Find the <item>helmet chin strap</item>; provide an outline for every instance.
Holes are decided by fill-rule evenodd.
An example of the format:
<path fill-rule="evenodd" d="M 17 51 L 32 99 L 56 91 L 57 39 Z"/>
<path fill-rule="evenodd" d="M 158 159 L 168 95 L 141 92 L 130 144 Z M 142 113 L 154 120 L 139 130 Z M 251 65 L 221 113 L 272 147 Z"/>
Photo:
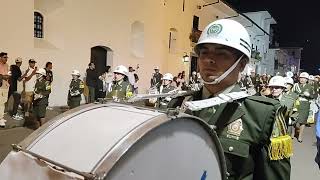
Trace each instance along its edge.
<path fill-rule="evenodd" d="M 244 55 L 242 55 L 230 68 L 221 75 L 219 76 L 210 76 L 214 78 L 213 80 L 209 82 L 204 80 L 203 81 L 204 84 L 210 84 L 208 85 L 217 84 L 219 83 L 223 80 L 234 70 L 241 60 L 242 59 Z"/>

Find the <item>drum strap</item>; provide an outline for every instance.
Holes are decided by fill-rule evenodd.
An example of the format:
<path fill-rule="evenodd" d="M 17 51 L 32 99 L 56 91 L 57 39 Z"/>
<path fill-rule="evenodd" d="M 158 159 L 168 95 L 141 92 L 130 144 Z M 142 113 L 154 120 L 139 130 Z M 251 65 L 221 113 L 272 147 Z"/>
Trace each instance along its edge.
<path fill-rule="evenodd" d="M 226 94 L 220 94 L 216 97 L 211 98 L 202 100 L 192 101 L 185 102 L 185 106 L 192 111 L 198 111 L 206 108 L 213 107 L 217 105 L 228 103 L 241 99 L 251 96 L 253 96 L 252 95 L 244 91 L 239 91 L 241 92 L 233 92 Z"/>

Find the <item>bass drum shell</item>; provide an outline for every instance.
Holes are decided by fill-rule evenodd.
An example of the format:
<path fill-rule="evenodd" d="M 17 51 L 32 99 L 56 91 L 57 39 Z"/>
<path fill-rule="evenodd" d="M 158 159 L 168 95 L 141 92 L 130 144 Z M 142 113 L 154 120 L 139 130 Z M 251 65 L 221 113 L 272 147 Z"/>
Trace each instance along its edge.
<path fill-rule="evenodd" d="M 138 180 L 149 179 L 156 180 L 175 179 L 192 180 L 196 179 L 203 180 L 226 180 L 226 168 L 223 150 L 216 134 L 205 122 L 198 118 L 185 114 L 180 114 L 176 116 L 169 116 L 164 112 L 117 103 L 107 103 L 105 104 L 88 105 L 77 108 L 58 116 L 47 123 L 32 134 L 19 144 L 23 148 L 31 152 L 46 158 L 52 161 L 80 172 L 88 173 L 96 175 L 98 179 L 119 180 Z"/>

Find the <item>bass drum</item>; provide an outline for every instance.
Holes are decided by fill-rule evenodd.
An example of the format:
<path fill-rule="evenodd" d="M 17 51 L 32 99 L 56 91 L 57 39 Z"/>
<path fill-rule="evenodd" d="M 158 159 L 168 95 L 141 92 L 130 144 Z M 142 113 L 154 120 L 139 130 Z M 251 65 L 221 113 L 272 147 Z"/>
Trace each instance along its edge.
<path fill-rule="evenodd" d="M 82 172 L 94 175 L 94 179 L 117 180 L 167 180 L 171 179 L 188 180 L 226 180 L 226 167 L 222 148 L 215 133 L 208 125 L 198 118 L 184 114 L 173 116 L 169 116 L 164 113 L 137 107 L 114 103 L 107 104 L 91 105 L 76 109 L 60 116 L 49 122 L 29 136 L 20 145 L 24 149 L 33 154 L 50 160 L 50 164 L 62 165 L 78 172 Z M 26 171 L 23 179 L 27 180 L 30 173 Z"/>

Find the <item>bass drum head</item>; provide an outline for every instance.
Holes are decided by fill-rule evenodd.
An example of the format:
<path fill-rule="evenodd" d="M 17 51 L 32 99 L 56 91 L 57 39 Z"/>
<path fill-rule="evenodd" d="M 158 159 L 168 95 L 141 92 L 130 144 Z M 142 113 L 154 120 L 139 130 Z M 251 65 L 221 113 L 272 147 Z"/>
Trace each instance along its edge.
<path fill-rule="evenodd" d="M 105 180 L 216 180 L 225 179 L 225 175 L 226 173 L 223 152 L 220 144 L 215 134 L 209 132 L 208 128 L 204 123 L 197 119 L 190 117 L 181 117 L 170 120 L 147 133 L 126 152 L 106 175 Z"/>

